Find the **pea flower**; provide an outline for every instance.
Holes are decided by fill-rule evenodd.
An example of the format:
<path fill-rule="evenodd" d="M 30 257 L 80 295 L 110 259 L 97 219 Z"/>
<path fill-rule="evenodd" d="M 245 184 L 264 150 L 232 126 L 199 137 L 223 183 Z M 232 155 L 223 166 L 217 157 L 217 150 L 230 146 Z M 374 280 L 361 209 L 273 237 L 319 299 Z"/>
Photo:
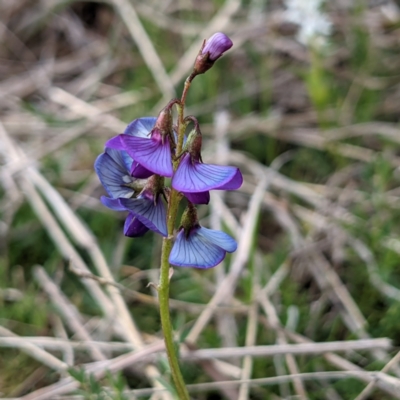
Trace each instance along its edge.
<path fill-rule="evenodd" d="M 139 237 L 144 235 L 150 229 L 145 225 L 138 219 L 136 215 L 130 212 L 125 220 L 124 227 L 123 231 L 125 236 L 130 237 Z M 115 211 L 127 211 L 127 209 L 120 203 L 119 199 L 114 199 L 103 196 L 102 195 L 101 200 L 102 204 L 111 209 Z"/>
<path fill-rule="evenodd" d="M 141 189 L 140 182 L 130 175 L 130 170 L 134 160 L 130 157 L 126 152 L 108 148 L 106 148 L 104 153 L 98 156 L 94 164 L 95 170 L 104 188 L 111 197 L 110 198 L 103 196 L 101 199 L 102 203 L 114 209 L 118 208 L 118 198 L 129 198 L 135 195 L 135 191 Z M 134 214 L 129 213 L 124 225 L 124 236 L 135 237 L 144 235 L 149 230 L 145 225 L 140 222 Z M 126 210 L 121 207 L 121 211 Z"/>
<path fill-rule="evenodd" d="M 153 118 L 148 118 L 144 121 L 140 118 L 132 122 L 128 131 L 109 140 L 105 146 L 125 151 L 137 162 L 132 172 L 136 177 L 142 177 L 147 175 L 146 171 L 166 177 L 171 177 L 173 173 L 171 153 L 172 127 L 172 114 L 170 108 L 162 110 L 157 119 Z M 150 122 L 153 122 L 152 126 Z"/>
<path fill-rule="evenodd" d="M 208 204 L 210 198 L 208 190 L 236 190 L 243 184 L 243 178 L 241 172 L 237 167 L 208 164 L 202 163 L 200 148 L 201 150 L 202 137 L 198 125 L 196 129 L 191 132 L 187 140 L 186 147 L 186 153 L 182 158 L 178 167 L 172 178 L 172 187 L 181 192 L 194 204 Z"/>
<path fill-rule="evenodd" d="M 128 211 L 129 213 L 124 226 L 124 235 L 132 237 L 141 236 L 150 229 L 165 236 L 167 235 L 166 220 L 166 211 L 160 196 L 161 192 L 159 188 L 153 189 L 157 181 L 156 177 L 149 179 L 146 184 L 143 180 L 136 179 L 130 175 L 130 171 L 133 160 L 126 152 L 110 148 L 106 148 L 104 152 L 95 160 L 95 170 L 102 184 L 110 197 L 102 196 L 101 201 L 106 207 L 118 211 Z"/>
<path fill-rule="evenodd" d="M 106 142 L 106 148 L 110 148 L 114 149 L 119 150 L 127 154 L 125 147 L 120 138 L 124 135 L 133 136 L 143 138 L 148 138 L 148 136 L 155 124 L 157 119 L 154 117 L 143 117 L 134 120 L 128 125 L 123 134 L 115 136 Z M 129 156 L 132 161 L 130 169 L 130 175 L 135 178 L 141 179 L 145 179 L 151 176 L 154 172 L 149 171 L 136 161 L 133 161 L 132 157 Z"/>
<path fill-rule="evenodd" d="M 162 199 L 162 193 L 158 188 L 158 184 L 150 178 L 145 187 L 136 198 L 121 198 L 113 199 L 103 196 L 100 199 L 105 206 L 116 211 L 129 211 L 132 217 L 128 216 L 129 220 L 125 222 L 124 231 L 129 231 L 129 230 L 142 232 L 141 226 L 137 221 L 144 225 L 148 229 L 167 237 L 166 209 Z"/>
<path fill-rule="evenodd" d="M 112 198 L 126 197 L 130 197 L 134 194 L 134 189 L 132 186 L 135 180 L 131 175 L 130 171 L 133 161 L 131 157 L 126 152 L 108 148 L 106 148 L 104 153 L 100 154 L 97 158 L 94 165 L 95 170 L 103 186 L 107 192 Z"/>
<path fill-rule="evenodd" d="M 212 268 L 221 262 L 225 257 L 227 252 L 232 254 L 237 248 L 237 242 L 230 236 L 223 232 L 204 228 L 199 225 L 196 212 L 193 206 L 189 205 L 182 217 L 181 226 L 170 254 L 169 259 L 170 264 L 182 267 L 192 267 L 204 269 Z"/>

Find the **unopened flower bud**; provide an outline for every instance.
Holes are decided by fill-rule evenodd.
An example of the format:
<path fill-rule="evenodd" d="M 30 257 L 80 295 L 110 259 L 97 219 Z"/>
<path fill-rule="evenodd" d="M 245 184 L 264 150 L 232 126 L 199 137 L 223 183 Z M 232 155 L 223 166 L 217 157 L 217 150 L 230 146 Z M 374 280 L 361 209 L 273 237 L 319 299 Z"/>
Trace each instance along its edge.
<path fill-rule="evenodd" d="M 172 112 L 171 108 L 166 107 L 160 112 L 158 116 L 153 130 L 157 130 L 161 132 L 162 136 L 169 135 L 172 133 L 172 123 L 173 121 Z"/>
<path fill-rule="evenodd" d="M 217 32 L 207 40 L 201 54 L 209 53 L 209 59 L 212 61 L 216 61 L 220 57 L 221 57 L 223 53 L 230 49 L 234 45 L 230 38 L 223 33 Z"/>
<path fill-rule="evenodd" d="M 188 136 L 185 148 L 190 155 L 192 160 L 197 160 L 197 161 L 201 160 L 202 135 L 200 131 L 197 127 L 197 129 L 193 129 Z"/>
<path fill-rule="evenodd" d="M 230 38 L 223 33 L 219 32 L 213 35 L 207 40 L 203 44 L 203 46 L 198 55 L 196 59 L 192 75 L 193 77 L 199 74 L 205 73 L 209 69 L 213 66 L 214 62 L 223 55 L 223 53 L 230 49 L 233 44 Z"/>

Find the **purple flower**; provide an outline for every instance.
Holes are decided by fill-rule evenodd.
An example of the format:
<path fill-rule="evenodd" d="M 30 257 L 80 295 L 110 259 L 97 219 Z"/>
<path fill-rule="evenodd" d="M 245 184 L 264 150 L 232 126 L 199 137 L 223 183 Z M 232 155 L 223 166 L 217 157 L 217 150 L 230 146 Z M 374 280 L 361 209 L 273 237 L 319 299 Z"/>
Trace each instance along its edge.
<path fill-rule="evenodd" d="M 149 230 L 134 214 L 130 213 L 129 212 L 128 216 L 125 221 L 124 226 L 124 235 L 128 237 L 138 237 L 142 236 Z"/>
<path fill-rule="evenodd" d="M 166 131 L 165 122 L 167 113 L 163 110 L 160 114 L 158 118 L 140 118 L 134 121 L 129 125 L 124 133 L 112 138 L 106 143 L 106 147 L 110 147 L 116 149 L 126 151 L 135 161 L 132 167 L 132 175 L 139 178 L 149 177 L 152 173 L 167 177 L 171 177 L 173 173 L 169 132 Z"/>
<path fill-rule="evenodd" d="M 191 203 L 196 204 L 208 204 L 210 200 L 210 195 L 209 191 L 205 191 L 207 192 L 192 193 L 188 192 L 183 192 L 184 195 Z"/>
<path fill-rule="evenodd" d="M 141 236 L 150 229 L 165 236 L 167 235 L 165 207 L 159 195 L 154 196 L 151 187 L 144 188 L 144 183 L 137 180 L 130 175 L 130 171 L 133 160 L 126 152 L 110 148 L 106 148 L 104 153 L 97 158 L 95 164 L 95 168 L 100 180 L 110 197 L 101 196 L 101 201 L 104 205 L 111 209 L 118 211 L 130 211 L 124 226 L 124 235 L 132 237 Z M 138 193 L 140 193 L 137 198 L 131 198 Z"/>
<path fill-rule="evenodd" d="M 125 130 L 123 134 L 118 135 L 110 139 L 106 143 L 106 148 L 111 148 L 116 149 L 122 151 L 126 151 L 132 158 L 132 153 L 131 149 L 127 148 L 125 141 L 128 137 L 132 137 L 144 139 L 146 140 L 145 144 L 149 140 L 148 136 L 149 136 L 158 118 L 152 117 L 144 117 L 142 118 L 136 119 L 129 124 Z M 136 160 L 132 162 L 131 167 L 130 174 L 134 177 L 140 179 L 145 179 L 151 176 L 153 172 L 147 169 Z"/>
<path fill-rule="evenodd" d="M 124 226 L 124 235 L 130 237 L 139 237 L 144 235 L 150 229 L 140 221 L 135 214 L 129 213 L 125 221 Z M 126 211 L 127 209 L 120 203 L 120 199 L 115 199 L 104 196 L 103 195 L 100 199 L 103 205 L 115 211 Z"/>
<path fill-rule="evenodd" d="M 243 179 L 242 175 L 239 169 L 235 167 L 200 163 L 200 158 L 192 157 L 188 152 L 182 159 L 172 179 L 172 187 L 181 192 L 191 201 L 196 204 L 207 204 L 201 200 L 207 198 L 204 192 L 211 190 L 233 190 L 237 189 L 242 185 Z M 189 197 L 195 195 L 193 202 Z"/>
<path fill-rule="evenodd" d="M 120 197 L 125 198 L 133 196 L 134 190 L 132 186 L 135 180 L 130 173 L 131 166 L 133 160 L 126 152 L 108 148 L 106 148 L 104 153 L 98 156 L 94 165 L 95 170 L 102 184 L 109 195 L 113 198 L 118 198 Z"/>
<path fill-rule="evenodd" d="M 218 32 L 213 35 L 207 40 L 203 49 L 202 50 L 202 55 L 209 53 L 209 58 L 211 61 L 215 61 L 223 55 L 223 53 L 230 49 L 234 45 L 230 38 L 223 33 Z"/>
<path fill-rule="evenodd" d="M 170 264 L 182 267 L 192 267 L 204 269 L 211 268 L 220 263 L 225 257 L 227 252 L 231 253 L 235 251 L 237 247 L 236 241 L 226 233 L 219 231 L 208 229 L 198 225 L 191 228 L 187 231 L 182 227 L 179 232 L 169 257 Z"/>
<path fill-rule="evenodd" d="M 142 231 L 142 227 L 133 218 L 134 217 L 148 229 L 167 237 L 166 209 L 159 193 L 154 195 L 151 190 L 145 188 L 137 198 L 123 198 L 113 199 L 103 196 L 101 198 L 101 202 L 107 207 L 116 211 L 129 211 L 133 217 L 129 215 L 125 223 L 124 232 L 127 231 Z M 135 224 L 131 227 L 131 223 Z"/>

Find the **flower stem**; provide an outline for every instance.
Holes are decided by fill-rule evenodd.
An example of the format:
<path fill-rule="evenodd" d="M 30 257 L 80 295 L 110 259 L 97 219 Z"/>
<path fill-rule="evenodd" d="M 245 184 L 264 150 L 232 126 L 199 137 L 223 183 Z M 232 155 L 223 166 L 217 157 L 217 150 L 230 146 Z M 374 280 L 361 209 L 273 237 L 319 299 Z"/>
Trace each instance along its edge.
<path fill-rule="evenodd" d="M 158 291 L 161 323 L 163 332 L 167 356 L 176 390 L 180 400 L 189 400 L 189 395 L 187 390 L 181 373 L 173 339 L 173 330 L 170 318 L 169 305 L 169 291 L 170 271 L 169 257 L 172 247 L 172 243 L 176 218 L 180 199 L 180 194 L 172 188 L 169 199 L 167 218 L 168 237 L 164 237 L 162 246 L 161 263 L 160 282 L 158 287 Z M 181 103 L 175 103 L 178 107 L 178 137 L 176 150 L 176 154 L 180 154 L 182 150 L 186 124 L 184 121 L 184 104 L 186 93 L 190 85 L 189 81 L 185 86 L 184 92 Z M 174 171 L 178 167 L 179 160 L 174 160 Z"/>
<path fill-rule="evenodd" d="M 160 285 L 159 283 L 158 292 L 160 308 L 160 313 L 162 329 L 164 334 L 164 338 L 167 356 L 171 371 L 172 376 L 178 396 L 180 400 L 189 400 L 189 396 L 180 369 L 179 364 L 174 345 L 172 324 L 171 323 L 169 309 L 169 263 L 168 259 L 172 246 L 172 238 L 168 237 L 163 239 L 161 266 Z"/>

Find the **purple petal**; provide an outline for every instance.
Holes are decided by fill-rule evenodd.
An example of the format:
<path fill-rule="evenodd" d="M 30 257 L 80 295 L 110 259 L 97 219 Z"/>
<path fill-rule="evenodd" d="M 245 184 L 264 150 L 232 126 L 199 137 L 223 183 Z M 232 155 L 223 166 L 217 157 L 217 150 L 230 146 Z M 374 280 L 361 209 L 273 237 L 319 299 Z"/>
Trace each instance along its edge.
<path fill-rule="evenodd" d="M 119 199 L 121 204 L 128 210 L 132 213 L 148 228 L 164 236 L 167 236 L 166 209 L 164 204 L 159 197 L 155 203 L 153 202 L 155 201 L 146 197 L 139 197 L 135 199 Z"/>
<path fill-rule="evenodd" d="M 100 200 L 102 204 L 111 209 L 117 211 L 126 211 L 126 208 L 120 203 L 120 199 L 114 199 L 103 196 L 101 196 Z"/>
<path fill-rule="evenodd" d="M 224 184 L 218 187 L 219 190 L 235 190 L 240 188 L 243 182 L 243 177 L 239 169 L 240 168 L 236 168 L 236 173 L 231 180 Z"/>
<path fill-rule="evenodd" d="M 191 193 L 183 193 L 185 196 L 191 203 L 196 204 L 208 204 L 210 200 L 210 195 L 209 191 L 205 191 L 207 192 Z"/>
<path fill-rule="evenodd" d="M 214 267 L 224 259 L 226 252 L 224 249 L 213 243 L 203 236 L 198 234 L 199 228 L 194 228 L 190 233 L 188 238 L 185 237 L 185 234 L 183 229 L 179 232 L 170 254 L 169 259 L 170 264 L 182 267 L 190 267 L 206 269 Z"/>
<path fill-rule="evenodd" d="M 142 223 L 137 219 L 138 218 L 131 213 L 130 213 L 126 219 L 125 221 L 124 228 L 124 235 L 130 237 L 139 237 L 144 235 L 149 229 Z"/>
<path fill-rule="evenodd" d="M 141 164 L 134 162 L 132 165 L 131 174 L 134 178 L 141 179 L 146 179 L 153 175 L 153 172 L 150 171 L 142 166 Z"/>
<path fill-rule="evenodd" d="M 192 163 L 189 153 L 183 157 L 174 175 L 172 181 L 173 188 L 184 193 L 194 193 L 203 192 L 214 189 L 224 189 L 225 187 L 236 188 L 240 187 L 242 180 L 240 179 L 241 174 L 238 168 L 229 166 L 222 166 L 210 164 L 205 164 L 197 162 Z"/>
<path fill-rule="evenodd" d="M 230 38 L 224 34 L 219 32 L 211 36 L 206 42 L 205 46 L 202 51 L 202 54 L 209 52 L 209 59 L 213 61 L 217 59 L 222 56 L 222 54 L 231 48 L 233 44 Z"/>
<path fill-rule="evenodd" d="M 165 139 L 164 145 L 161 140 L 152 138 L 150 139 L 125 135 L 122 135 L 121 140 L 125 144 L 125 149 L 132 158 L 146 168 L 156 174 L 167 177 L 171 177 L 173 174 L 171 155 L 169 140 Z"/>
<path fill-rule="evenodd" d="M 110 139 L 105 143 L 105 147 L 119 150 L 125 150 L 125 147 L 121 140 L 123 134 L 122 134 L 115 136 Z"/>
<path fill-rule="evenodd" d="M 149 137 L 149 134 L 153 128 L 156 122 L 157 118 L 155 117 L 142 117 L 144 118 L 140 118 L 136 119 L 129 124 L 123 133 L 132 136 L 142 137 L 144 138 Z"/>
<path fill-rule="evenodd" d="M 131 197 L 133 192 L 132 188 L 125 186 L 133 182 L 133 180 L 125 163 L 122 155 L 118 150 L 107 149 L 107 153 L 103 153 L 97 157 L 94 166 L 96 172 L 102 184 L 110 196 L 114 198 L 123 197 Z"/>

